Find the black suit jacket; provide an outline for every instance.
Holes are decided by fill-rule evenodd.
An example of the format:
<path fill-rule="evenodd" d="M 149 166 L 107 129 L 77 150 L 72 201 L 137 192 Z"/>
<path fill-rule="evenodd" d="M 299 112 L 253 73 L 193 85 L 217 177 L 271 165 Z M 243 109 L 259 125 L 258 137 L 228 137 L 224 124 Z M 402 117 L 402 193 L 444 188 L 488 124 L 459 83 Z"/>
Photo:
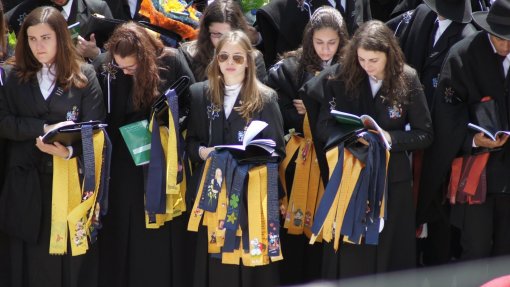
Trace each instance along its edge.
<path fill-rule="evenodd" d="M 309 81 L 305 86 L 309 97 L 317 99 L 322 102 L 316 127 L 318 139 L 324 143 L 328 142 L 329 138 L 339 132 L 338 124 L 330 115 L 330 108 L 359 115 L 367 114 L 374 118 L 380 126 L 390 134 L 392 141 L 392 145 L 388 171 L 388 182 L 411 181 L 411 170 L 407 152 L 412 150 L 425 148 L 433 141 L 432 126 L 430 115 L 421 86 L 415 71 L 407 65 L 404 72 L 410 83 L 408 95 L 410 100 L 409 104 L 396 107 L 385 103 L 380 92 L 373 98 L 368 78 L 367 76 L 357 90 L 359 97 L 355 98 L 346 93 L 344 83 L 340 80 L 330 78 L 332 74 L 337 74 L 341 66 L 337 65 L 331 68 L 336 69 L 334 73 L 330 70 L 326 70 L 317 77 Z M 410 131 L 404 130 L 408 123 L 411 127 Z"/>
<path fill-rule="evenodd" d="M 100 14 L 108 18 L 113 18 L 112 14 L 106 2 L 99 0 L 74 0 L 69 17 L 67 21 L 69 25 L 76 23 L 79 20 L 81 28 L 88 22 L 90 15 L 95 13 Z M 17 35 L 24 19 L 31 11 L 40 6 L 49 5 L 47 6 L 52 6 L 52 2 L 45 0 L 26 0 L 21 3 L 7 12 L 5 15 L 10 29 L 14 31 Z"/>
<path fill-rule="evenodd" d="M 425 152 L 420 189 L 422 194 L 418 205 L 418 223 L 434 221 L 439 213 L 442 197 L 440 189 L 448 174 L 452 160 L 459 154 L 471 154 L 473 134 L 468 131 L 467 125 L 470 121 L 470 107 L 486 96 L 490 96 L 497 103 L 504 130 L 509 128 L 508 103 L 509 91 L 508 86 L 509 80 L 504 78 L 502 65 L 492 47 L 486 32 L 480 31 L 460 41 L 452 47 L 448 56 L 445 61 L 433 102 L 432 115 L 434 122 L 435 139 L 431 147 Z M 500 151 L 492 152 L 487 165 L 487 188 L 489 193 L 510 193 L 510 145 L 506 144 Z"/>
<path fill-rule="evenodd" d="M 423 85 L 427 101 L 430 107 L 435 89 L 436 88 L 442 64 L 451 46 L 460 40 L 470 35 L 474 34 L 476 30 L 473 25 L 452 22 L 437 41 L 436 45 L 432 48 L 432 32 L 437 14 L 433 11 L 425 4 L 421 4 L 416 8 L 408 25 L 399 38 L 401 46 L 406 58 L 408 64 L 417 70 L 420 80 Z"/>

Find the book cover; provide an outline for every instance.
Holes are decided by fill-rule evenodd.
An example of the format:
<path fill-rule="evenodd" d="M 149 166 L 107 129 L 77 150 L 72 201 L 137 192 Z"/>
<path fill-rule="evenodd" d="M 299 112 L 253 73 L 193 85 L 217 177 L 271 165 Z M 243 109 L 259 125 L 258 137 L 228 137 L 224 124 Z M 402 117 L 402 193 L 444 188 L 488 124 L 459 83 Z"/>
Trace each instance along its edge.
<path fill-rule="evenodd" d="M 133 159 L 136 166 L 140 166 L 149 163 L 150 159 L 151 137 L 151 133 L 150 133 L 147 120 L 144 120 L 136 122 L 120 127 L 119 129 L 124 140 Z"/>
<path fill-rule="evenodd" d="M 505 134 L 510 135 L 510 131 L 506 131 L 500 130 L 501 131 L 495 130 L 490 130 L 478 125 L 472 123 L 468 123 L 468 128 L 469 128 L 477 132 L 481 132 L 485 134 L 485 136 L 489 137 L 490 138 L 494 141 L 496 141 L 498 136 Z"/>
<path fill-rule="evenodd" d="M 353 133 L 358 134 L 358 135 L 369 130 L 377 132 L 382 142 L 385 146 L 387 150 L 391 149 L 391 145 L 385 137 L 382 129 L 372 117 L 368 115 L 363 115 L 359 116 L 349 113 L 339 111 L 335 110 L 331 110 L 331 114 L 335 119 L 341 126 L 345 133 L 345 138 L 349 137 Z"/>
<path fill-rule="evenodd" d="M 499 109 L 496 101 L 491 98 L 487 96 L 482 98 L 480 102 L 470 105 L 470 122 L 467 127 L 477 132 L 483 132 L 486 136 L 490 138 L 494 141 L 496 141 L 498 135 L 506 134 L 510 134 L 510 131 L 506 131 L 502 129 L 501 121 L 499 117 Z"/>
<path fill-rule="evenodd" d="M 81 128 L 86 125 L 91 125 L 95 131 L 108 125 L 103 124 L 99 121 L 90 121 L 88 122 L 81 122 L 67 125 L 58 127 L 51 130 L 42 136 L 43 143 L 48 144 L 58 142 L 65 146 L 71 146 L 81 141 Z"/>

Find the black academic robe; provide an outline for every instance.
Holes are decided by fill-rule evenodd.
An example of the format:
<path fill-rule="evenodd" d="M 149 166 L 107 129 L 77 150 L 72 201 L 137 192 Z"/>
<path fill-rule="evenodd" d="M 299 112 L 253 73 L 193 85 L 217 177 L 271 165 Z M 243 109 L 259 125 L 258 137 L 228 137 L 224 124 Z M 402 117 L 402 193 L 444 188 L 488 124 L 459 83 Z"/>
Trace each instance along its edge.
<path fill-rule="evenodd" d="M 472 153 L 473 133 L 468 131 L 467 124 L 473 120 L 470 115 L 470 109 L 484 97 L 489 96 L 497 103 L 502 128 L 507 130 L 510 124 L 508 111 L 509 80 L 504 78 L 503 67 L 491 44 L 487 33 L 481 31 L 459 42 L 452 47 L 448 56 L 445 61 L 433 103 L 432 115 L 435 123 L 434 129 L 436 137 L 431 147 L 425 151 L 420 189 L 422 193 L 418 208 L 417 218 L 419 222 L 431 222 L 437 218 L 444 196 L 441 187 L 447 178 L 452 160 L 457 156 Z M 510 145 L 506 144 L 499 150 L 491 152 L 486 168 L 488 200 L 492 197 L 510 195 L 510 179 L 508 175 L 510 171 Z M 452 210 L 452 223 L 459 228 L 474 226 L 492 226 L 492 215 L 475 217 L 473 222 L 464 223 L 464 214 L 479 207 L 456 204 Z M 509 226 L 505 219 L 499 226 Z M 478 231 L 482 237 L 485 232 Z M 493 231 L 489 230 L 489 237 Z"/>
<path fill-rule="evenodd" d="M 106 105 L 109 110 L 107 117 L 108 131 L 114 148 L 112 155 L 108 213 L 105 217 L 103 223 L 103 235 L 99 238 L 100 254 L 100 286 L 108 287 L 123 286 L 186 286 L 189 279 L 186 273 L 191 264 L 184 253 L 187 249 L 185 242 L 192 239 L 186 237 L 185 214 L 174 219 L 158 229 L 146 229 L 145 224 L 144 195 L 145 189 L 144 168 L 135 166 L 128 149 L 119 131 L 119 127 L 144 119 L 149 120 L 150 114 L 150 108 L 135 110 L 132 103 L 132 96 L 133 76 L 124 75 L 121 70 L 111 69 L 109 56 L 106 52 L 95 61 L 101 86 L 104 92 Z M 167 54 L 161 58 L 159 64 L 161 81 L 159 90 L 162 94 L 173 82 L 183 75 L 189 76 L 193 80 L 193 76 L 183 59 L 179 57 L 174 49 L 167 48 Z M 108 98 L 108 69 L 110 73 L 110 95 Z"/>
<path fill-rule="evenodd" d="M 346 94 L 344 85 L 341 80 L 327 79 L 332 75 L 331 71 L 325 71 L 305 85 L 306 90 L 315 97 L 322 100 L 321 108 L 317 125 L 318 137 L 325 142 L 339 132 L 337 123 L 329 114 L 330 108 L 351 113 L 358 115 L 367 114 L 376 120 L 380 127 L 390 134 L 392 146 L 388 168 L 388 183 L 387 216 L 384 227 L 379 239 L 379 245 L 354 245 L 341 243 L 338 254 L 334 252 L 330 244 L 325 245 L 323 272 L 326 278 L 343 278 L 379 272 L 398 270 L 413 267 L 415 263 L 415 238 L 414 209 L 411 191 L 411 183 L 412 179 L 408 151 L 425 148 L 432 142 L 432 127 L 430 115 L 420 83 L 415 71 L 407 65 L 404 70 L 405 76 L 410 85 L 408 90 L 409 104 L 391 105 L 384 101 L 384 96 L 380 91 L 373 98 L 368 78 L 364 78 L 358 89 L 351 94 Z M 331 67 L 338 73 L 339 65 Z M 411 127 L 410 131 L 405 131 L 407 123 Z M 360 95 L 354 99 L 353 94 Z"/>
<path fill-rule="evenodd" d="M 421 4 L 415 9 L 409 24 L 406 29 L 399 38 L 400 43 L 408 64 L 416 69 L 423 85 L 428 104 L 430 108 L 435 88 L 437 87 L 438 79 L 442 64 L 451 46 L 460 40 L 476 32 L 474 26 L 470 24 L 464 24 L 456 22 L 452 22 L 437 41 L 436 45 L 432 46 L 434 39 L 433 31 L 434 23 L 438 15 L 425 4 Z"/>
<path fill-rule="evenodd" d="M 266 84 L 275 90 L 278 95 L 278 102 L 283 119 L 285 133 L 288 134 L 290 129 L 294 129 L 298 133 L 303 134 L 303 127 L 304 115 L 298 114 L 296 109 L 293 104 L 293 99 L 301 99 L 298 91 L 303 85 L 315 75 L 305 71 L 299 71 L 299 57 L 291 56 L 280 61 L 271 68 L 268 73 L 268 79 Z M 305 236 L 299 236 L 287 234 L 285 229 L 281 234 L 281 241 L 287 247 L 283 249 L 283 254 L 285 259 L 280 265 L 281 284 L 299 284 L 319 279 L 320 278 L 321 258 L 321 250 L 319 245 L 309 245 L 308 240 Z M 287 191 L 291 191 L 294 179 L 295 165 L 295 160 L 298 155 L 297 151 L 288 166 L 285 174 L 287 186 Z M 325 157 L 320 148 L 317 152 L 322 154 L 317 157 Z M 314 130 L 315 126 L 311 125 L 310 128 Z"/>
<path fill-rule="evenodd" d="M 303 33 L 313 11 L 322 6 L 332 6 L 328 0 L 311 1 L 311 13 L 297 6 L 297 2 L 292 0 L 274 0 L 263 6 L 257 11 L 256 18 L 256 25 L 262 36 L 263 42 L 259 48 L 263 52 L 266 65 L 271 67 L 277 60 L 279 55 L 285 52 L 297 49 L 302 42 Z M 367 0 L 347 0 L 345 12 L 342 13 L 350 35 L 364 22 L 372 19 L 370 8 L 370 2 Z M 341 1 L 334 1 L 338 3 Z"/>
<path fill-rule="evenodd" d="M 61 256 L 50 255 L 48 251 L 51 225 L 52 187 L 53 161 L 51 156 L 40 151 L 35 147 L 35 138 L 43 134 L 43 126 L 69 120 L 76 121 L 103 120 L 105 116 L 102 94 L 93 68 L 85 63 L 81 68 L 88 80 L 86 87 L 80 89 L 72 87 L 68 92 L 57 86 L 46 101 L 42 95 L 36 77 L 26 83 L 20 83 L 18 78 L 10 66 L 6 68 L 6 75 L 2 75 L 3 85 L 0 90 L 0 137 L 7 139 L 7 171 L 0 201 L 0 224 L 3 230 L 10 235 L 11 265 L 12 286 L 97 286 L 97 252 L 96 245 L 92 245 L 86 255 L 73 257 L 69 254 Z"/>
<path fill-rule="evenodd" d="M 206 67 L 202 67 L 195 62 L 194 58 L 193 58 L 197 51 L 197 40 L 185 43 L 181 43 L 180 47 L 178 48 L 179 52 L 183 55 L 192 71 L 196 81 L 198 82 L 207 80 L 207 76 Z M 256 67 L 256 75 L 260 82 L 264 82 L 267 76 L 267 72 L 266 67 L 263 56 L 259 51 L 256 51 L 255 61 Z"/>
<path fill-rule="evenodd" d="M 99 0 L 72 0 L 74 1 L 71 7 L 71 11 L 66 23 L 70 25 L 80 21 L 80 28 L 84 27 L 88 21 L 90 16 L 95 13 L 105 16 L 107 18 L 113 18 L 112 14 L 106 2 Z M 40 6 L 52 6 L 52 2 L 48 0 L 26 0 L 10 10 L 4 15 L 7 20 L 9 28 L 17 34 L 25 18 L 31 11 Z"/>
<path fill-rule="evenodd" d="M 207 97 L 208 81 L 193 84 L 190 88 L 191 104 L 192 108 L 186 141 L 186 149 L 193 164 L 199 166 L 196 170 L 200 171 L 203 163 L 198 151 L 200 146 L 209 147 L 224 144 L 241 144 L 239 133 L 244 131 L 248 123 L 234 109 L 226 120 L 223 110 L 214 114 L 208 113 L 211 108 L 211 104 Z M 220 259 L 211 258 L 207 251 L 207 233 L 202 226 L 198 233 L 196 263 L 194 271 L 194 282 L 193 286 L 212 287 L 216 286 L 220 287 L 275 286 L 279 285 L 278 272 L 278 263 L 272 263 L 268 265 L 256 267 L 247 267 L 240 265 L 234 265 L 222 264 Z M 280 158 L 284 157 L 285 153 L 282 118 L 276 100 L 273 96 L 265 95 L 265 103 L 261 111 L 253 115 L 252 120 L 262 120 L 269 124 L 256 138 L 264 138 L 273 139 L 276 143 L 276 151 Z M 238 96 L 235 107 L 240 105 Z M 199 180 L 200 172 L 197 172 L 198 176 L 195 181 Z"/>

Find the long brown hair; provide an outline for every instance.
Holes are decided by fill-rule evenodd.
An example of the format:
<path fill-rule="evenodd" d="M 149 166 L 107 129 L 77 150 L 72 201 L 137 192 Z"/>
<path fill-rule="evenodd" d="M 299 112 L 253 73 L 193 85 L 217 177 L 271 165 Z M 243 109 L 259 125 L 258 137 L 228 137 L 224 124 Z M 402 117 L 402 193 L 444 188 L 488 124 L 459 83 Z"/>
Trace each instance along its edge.
<path fill-rule="evenodd" d="M 32 79 L 38 71 L 42 68 L 42 64 L 36 59 L 29 46 L 28 41 L 27 32 L 28 28 L 43 23 L 49 25 L 56 35 L 57 49 L 56 57 L 54 62 L 56 77 L 56 83 L 66 91 L 72 86 L 79 88 L 83 88 L 87 85 L 88 81 L 86 77 L 81 71 L 80 67 L 83 63 L 83 59 L 77 54 L 68 29 L 66 20 L 58 10 L 52 7 L 46 6 L 36 8 L 30 13 L 25 18 L 18 35 L 15 51 L 15 58 L 9 62 L 14 65 L 16 73 L 22 83 L 25 83 Z"/>
<path fill-rule="evenodd" d="M 209 26 L 213 23 L 228 23 L 232 30 L 241 30 L 247 33 L 248 26 L 238 2 L 234 0 L 215 0 L 206 8 L 200 22 L 199 33 L 196 42 L 194 42 L 195 48 L 192 67 L 196 80 L 199 81 L 205 80 L 206 72 L 206 68 L 212 60 L 214 51 L 214 47 L 211 41 L 209 31 Z"/>
<path fill-rule="evenodd" d="M 240 107 L 235 109 L 246 121 L 250 121 L 254 113 L 258 112 L 262 109 L 265 102 L 275 98 L 275 92 L 271 89 L 260 82 L 256 77 L 255 51 L 252 47 L 251 43 L 247 35 L 241 31 L 232 31 L 222 36 L 218 44 L 213 59 L 208 67 L 207 72 L 209 83 L 209 92 L 208 96 L 211 102 L 216 106 L 223 106 L 225 90 L 224 77 L 220 69 L 217 56 L 225 45 L 239 45 L 245 51 L 247 64 L 241 90 L 239 96 L 242 103 Z"/>
<path fill-rule="evenodd" d="M 356 31 L 349 44 L 345 47 L 345 51 L 339 76 L 345 83 L 347 91 L 356 98 L 357 95 L 353 93 L 368 76 L 359 63 L 357 51 L 360 48 L 370 51 L 376 51 L 385 53 L 387 60 L 384 72 L 385 76 L 381 90 L 382 95 L 385 97 L 389 104 L 400 103 L 404 104 L 408 102 L 407 96 L 409 87 L 404 74 L 405 58 L 401 50 L 397 40 L 393 33 L 383 22 L 376 20 L 371 20 L 361 25 Z"/>
<path fill-rule="evenodd" d="M 313 43 L 313 37 L 315 32 L 322 29 L 329 28 L 335 31 L 339 38 L 339 45 L 336 54 L 333 58 L 333 64 L 339 61 L 342 54 L 343 47 L 346 46 L 349 41 L 349 35 L 347 30 L 346 23 L 339 11 L 332 7 L 324 6 L 315 10 L 304 30 L 302 44 L 302 54 L 300 64 L 300 71 L 306 71 L 313 74 L 323 69 L 322 65 L 322 61 L 316 52 Z"/>
<path fill-rule="evenodd" d="M 158 60 L 160 56 L 164 54 L 164 46 L 160 40 L 153 36 L 144 28 L 134 22 L 128 22 L 117 27 L 112 35 L 105 45 L 105 47 L 110 53 L 111 59 L 115 55 L 119 56 L 123 58 L 130 56 L 134 56 L 137 61 L 137 67 L 133 77 L 133 102 L 134 108 L 138 110 L 150 106 L 159 95 L 159 89 L 160 81 Z"/>

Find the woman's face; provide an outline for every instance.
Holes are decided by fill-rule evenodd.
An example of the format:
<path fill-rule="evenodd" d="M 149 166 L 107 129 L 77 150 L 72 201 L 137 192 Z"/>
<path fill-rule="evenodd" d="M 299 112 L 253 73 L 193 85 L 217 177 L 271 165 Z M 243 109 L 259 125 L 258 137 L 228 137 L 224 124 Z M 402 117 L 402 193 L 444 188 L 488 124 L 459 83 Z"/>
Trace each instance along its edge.
<path fill-rule="evenodd" d="M 115 65 L 117 68 L 122 70 L 124 74 L 129 75 L 134 75 L 136 71 L 138 62 L 135 56 L 133 55 L 122 58 L 121 56 L 114 54 L 113 58 L 114 56 Z"/>
<path fill-rule="evenodd" d="M 340 40 L 336 31 L 331 28 L 325 28 L 317 30 L 313 33 L 313 44 L 316 54 L 320 57 L 322 61 L 328 61 L 332 59 L 336 53 L 339 45 L 340 44 Z"/>
<path fill-rule="evenodd" d="M 57 51 L 57 37 L 55 31 L 46 23 L 40 23 L 33 26 L 27 27 L 27 38 L 29 46 L 35 58 L 42 64 L 51 64 L 55 62 Z"/>
<path fill-rule="evenodd" d="M 385 75 L 384 74 L 387 58 L 386 53 L 378 51 L 374 51 L 366 50 L 362 48 L 358 48 L 357 52 L 359 64 L 365 71 L 368 75 L 378 80 L 383 80 Z"/>
<path fill-rule="evenodd" d="M 218 53 L 217 58 L 221 72 L 223 75 L 226 84 L 230 85 L 240 83 L 244 80 L 244 78 L 247 66 L 247 55 L 245 51 L 239 44 L 231 43 L 225 43 L 225 44 Z"/>
<path fill-rule="evenodd" d="M 231 31 L 231 27 L 229 23 L 226 23 L 214 22 L 209 25 L 209 31 L 210 39 L 214 47 L 216 47 L 219 40 L 223 35 Z"/>

